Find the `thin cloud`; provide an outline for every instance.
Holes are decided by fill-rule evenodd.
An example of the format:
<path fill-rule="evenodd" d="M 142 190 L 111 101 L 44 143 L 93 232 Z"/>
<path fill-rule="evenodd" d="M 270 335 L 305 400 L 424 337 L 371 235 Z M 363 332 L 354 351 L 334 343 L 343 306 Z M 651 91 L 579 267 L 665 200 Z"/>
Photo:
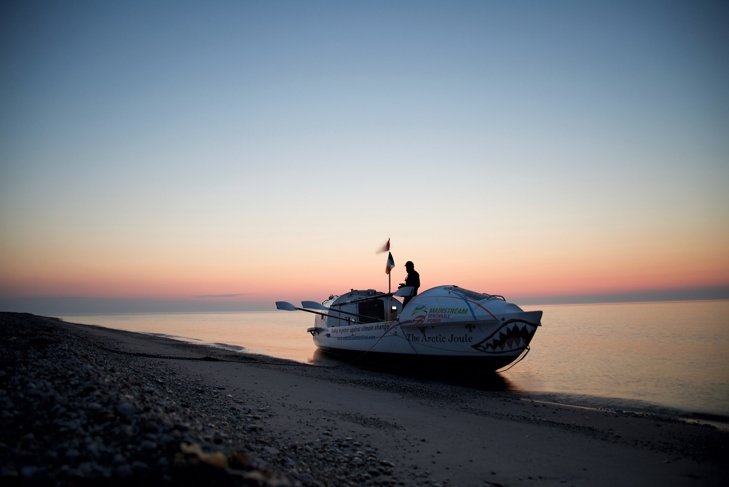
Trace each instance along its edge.
<path fill-rule="evenodd" d="M 232 299 L 241 298 L 250 295 L 250 293 L 230 293 L 228 294 L 208 294 L 195 296 L 195 298 L 200 299 Z"/>

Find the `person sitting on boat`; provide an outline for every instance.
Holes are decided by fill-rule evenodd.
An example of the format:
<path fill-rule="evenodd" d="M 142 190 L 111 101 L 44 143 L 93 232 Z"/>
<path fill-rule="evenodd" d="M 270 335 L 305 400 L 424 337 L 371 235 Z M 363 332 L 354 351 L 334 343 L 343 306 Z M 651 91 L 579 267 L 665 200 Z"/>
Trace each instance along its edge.
<path fill-rule="evenodd" d="M 400 284 L 399 288 L 406 286 L 414 288 L 411 294 L 412 295 L 404 297 L 403 302 L 403 306 L 407 304 L 417 293 L 420 283 L 419 273 L 415 270 L 414 265 L 412 261 L 406 261 L 405 267 L 407 272 L 407 276 L 405 282 Z"/>

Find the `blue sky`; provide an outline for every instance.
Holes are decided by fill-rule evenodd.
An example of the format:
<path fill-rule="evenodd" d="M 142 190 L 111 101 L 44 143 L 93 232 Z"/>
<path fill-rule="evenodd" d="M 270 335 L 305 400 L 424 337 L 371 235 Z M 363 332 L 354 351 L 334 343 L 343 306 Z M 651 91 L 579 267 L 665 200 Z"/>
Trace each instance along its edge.
<path fill-rule="evenodd" d="M 729 199 L 725 187 L 729 177 L 729 5 L 725 2 L 397 2 L 30 2 L 4 2 L 1 9 L 2 109 L 0 116 L 0 246 L 0 296 L 7 298 L 73 298 L 178 299 L 211 294 L 235 294 L 265 301 L 276 293 L 336 292 L 353 287 L 382 287 L 381 263 L 371 250 L 390 236 L 397 260 L 415 259 L 432 286 L 450 282 L 489 292 L 534 296 L 729 286 Z M 282 284 L 279 275 L 303 276 Z"/>

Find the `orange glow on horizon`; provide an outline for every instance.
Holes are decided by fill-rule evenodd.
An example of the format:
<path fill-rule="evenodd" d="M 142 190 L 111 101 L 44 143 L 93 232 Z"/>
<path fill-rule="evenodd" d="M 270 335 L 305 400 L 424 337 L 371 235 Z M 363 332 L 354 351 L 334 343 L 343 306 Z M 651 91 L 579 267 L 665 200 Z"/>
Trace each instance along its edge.
<path fill-rule="evenodd" d="M 240 300 L 289 299 L 319 299 L 330 294 L 339 294 L 353 288 L 387 290 L 387 275 L 376 266 L 357 265 L 329 267 L 321 263 L 312 267 L 302 265 L 273 271 L 229 267 L 225 269 L 192 267 L 172 271 L 168 269 L 149 269 L 144 273 L 133 270 L 108 269 L 104 272 L 94 269 L 72 271 L 62 268 L 46 273 L 35 272 L 22 275 L 4 274 L 0 282 L 0 293 L 7 296 L 173 299 L 185 299 L 203 296 L 236 295 Z M 513 267 L 477 266 L 467 269 L 415 264 L 421 274 L 422 290 L 442 284 L 454 284 L 478 291 L 509 296 L 552 297 L 580 295 L 592 295 L 729 285 L 726 274 L 712 265 L 710 269 L 685 269 L 654 266 L 620 268 L 594 264 L 591 268 L 559 266 L 531 267 L 527 265 Z M 404 280 L 405 272 L 399 265 L 392 271 L 392 289 Z"/>
<path fill-rule="evenodd" d="M 66 246 L 49 255 L 38 243 L 14 249 L 13 259 L 0 255 L 0 296 L 11 296 L 170 299 L 190 299 L 202 296 L 232 296 L 242 301 L 320 299 L 331 294 L 339 294 L 353 288 L 387 290 L 387 276 L 384 271 L 387 254 L 374 254 L 375 244 L 337 240 L 326 242 L 316 238 L 301 246 L 291 236 L 275 239 L 268 245 L 265 239 L 256 239 L 254 250 L 231 243 L 215 246 L 218 242 L 196 245 L 165 248 L 166 241 L 154 242 L 134 252 L 112 245 L 100 250 L 92 245 Z M 421 275 L 422 289 L 445 284 L 454 284 L 478 291 L 508 296 L 547 297 L 625 293 L 642 291 L 725 286 L 729 281 L 729 255 L 721 245 L 721 240 L 697 247 L 690 245 L 654 248 L 647 244 L 618 246 L 615 242 L 605 242 L 602 247 L 588 239 L 568 246 L 534 244 L 527 240 L 517 240 L 513 243 L 494 242 L 490 248 L 455 241 L 431 250 L 417 241 L 402 242 L 401 248 L 415 248 L 417 252 L 393 249 L 396 266 L 392 272 L 392 290 L 405 278 L 404 262 L 412 259 Z"/>

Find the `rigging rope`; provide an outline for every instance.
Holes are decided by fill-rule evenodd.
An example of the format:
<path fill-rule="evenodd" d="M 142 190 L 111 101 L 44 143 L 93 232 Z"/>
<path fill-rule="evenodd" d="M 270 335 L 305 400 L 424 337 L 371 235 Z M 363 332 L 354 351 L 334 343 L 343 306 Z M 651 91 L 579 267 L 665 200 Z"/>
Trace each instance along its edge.
<path fill-rule="evenodd" d="M 505 372 L 509 370 L 514 366 L 524 359 L 530 350 L 530 346 L 528 344 L 525 349 L 519 357 L 518 357 L 516 361 L 512 362 L 508 367 L 500 369 L 494 372 Z"/>

